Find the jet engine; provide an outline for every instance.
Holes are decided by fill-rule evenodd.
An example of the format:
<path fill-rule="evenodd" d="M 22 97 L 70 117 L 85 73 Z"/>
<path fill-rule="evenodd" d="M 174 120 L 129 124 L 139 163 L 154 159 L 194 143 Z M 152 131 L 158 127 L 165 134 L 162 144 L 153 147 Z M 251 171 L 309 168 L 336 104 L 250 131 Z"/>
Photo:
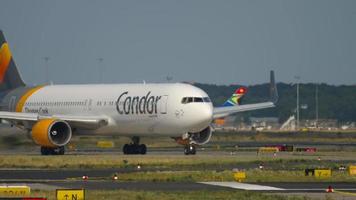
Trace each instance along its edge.
<path fill-rule="evenodd" d="M 35 142 L 43 147 L 60 147 L 66 145 L 70 140 L 72 136 L 72 131 L 70 126 L 67 122 L 59 120 L 53 119 L 45 119 L 38 121 L 32 128 L 32 137 Z"/>
<path fill-rule="evenodd" d="M 210 140 L 212 135 L 212 131 L 210 126 L 208 126 L 208 127 L 199 132 L 193 133 L 189 133 L 191 134 L 190 141 L 191 139 L 191 143 L 201 145 L 208 143 Z"/>
<path fill-rule="evenodd" d="M 205 144 L 209 142 L 212 135 L 212 130 L 210 126 L 199 132 L 191 133 L 187 133 L 187 137 L 183 138 L 184 137 L 178 137 L 174 138 L 177 143 L 182 145 L 186 145 L 193 144 L 201 145 Z"/>

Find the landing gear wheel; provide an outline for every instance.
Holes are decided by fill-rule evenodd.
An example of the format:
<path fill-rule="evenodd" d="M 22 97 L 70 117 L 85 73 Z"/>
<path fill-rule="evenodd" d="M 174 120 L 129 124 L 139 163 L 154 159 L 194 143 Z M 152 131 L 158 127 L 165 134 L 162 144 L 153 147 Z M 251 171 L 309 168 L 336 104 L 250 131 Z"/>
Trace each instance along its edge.
<path fill-rule="evenodd" d="M 195 146 L 191 146 L 190 149 L 190 153 L 193 155 L 197 154 L 196 153 L 196 147 Z"/>
<path fill-rule="evenodd" d="M 48 148 L 46 147 L 41 147 L 41 155 L 50 155 L 50 152 Z"/>
<path fill-rule="evenodd" d="M 130 153 L 129 148 L 130 150 L 130 145 L 126 144 L 125 144 L 123 148 L 123 153 L 126 154 L 130 154 L 129 151 Z"/>
<path fill-rule="evenodd" d="M 123 148 L 123 152 L 125 155 L 132 154 L 141 154 L 143 155 L 147 153 L 147 148 L 145 144 L 139 144 L 141 145 L 135 144 L 125 144 Z"/>
<path fill-rule="evenodd" d="M 41 154 L 44 155 L 64 155 L 65 151 L 65 150 L 64 146 L 60 146 L 62 147 L 53 148 L 47 147 L 41 147 Z"/>
<path fill-rule="evenodd" d="M 186 145 L 184 148 L 184 153 L 185 155 L 189 155 L 190 154 L 189 149 L 188 145 L 187 147 Z"/>
<path fill-rule="evenodd" d="M 53 155 L 64 155 L 65 151 L 65 150 L 64 146 L 62 146 L 60 147 L 55 148 L 51 151 L 53 151 Z"/>
<path fill-rule="evenodd" d="M 196 153 L 196 147 L 193 145 L 188 145 L 184 147 L 184 154 L 187 155 L 195 155 Z"/>
<path fill-rule="evenodd" d="M 139 144 L 139 150 L 140 154 L 144 155 L 145 153 L 146 155 L 147 149 L 147 148 L 145 144 L 141 144 L 140 146 Z"/>

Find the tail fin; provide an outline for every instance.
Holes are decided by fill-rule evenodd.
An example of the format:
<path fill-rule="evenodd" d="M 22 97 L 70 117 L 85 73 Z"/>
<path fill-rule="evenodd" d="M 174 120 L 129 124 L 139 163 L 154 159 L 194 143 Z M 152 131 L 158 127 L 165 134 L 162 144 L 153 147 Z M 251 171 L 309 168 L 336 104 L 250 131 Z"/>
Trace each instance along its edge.
<path fill-rule="evenodd" d="M 247 88 L 245 87 L 241 87 L 237 89 L 234 93 L 223 105 L 223 107 L 231 106 L 235 106 L 240 104 L 240 101 L 243 96 L 247 93 Z"/>
<path fill-rule="evenodd" d="M 14 61 L 12 57 L 11 51 L 10 51 L 8 43 L 6 41 L 2 31 L 0 29 L 0 92 L 17 88 L 25 86 L 25 84 L 22 79 L 18 71 Z"/>

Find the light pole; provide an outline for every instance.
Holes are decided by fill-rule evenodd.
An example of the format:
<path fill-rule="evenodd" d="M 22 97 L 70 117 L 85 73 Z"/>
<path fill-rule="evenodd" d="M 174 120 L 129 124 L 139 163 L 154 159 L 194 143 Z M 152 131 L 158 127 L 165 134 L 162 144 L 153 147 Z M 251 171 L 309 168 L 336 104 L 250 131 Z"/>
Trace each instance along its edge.
<path fill-rule="evenodd" d="M 103 83 L 104 76 L 104 72 L 105 70 L 103 64 L 102 64 L 104 60 L 101 56 L 100 58 L 97 58 L 98 62 L 99 62 L 99 66 L 98 66 L 100 74 L 100 78 L 99 83 Z"/>
<path fill-rule="evenodd" d="M 318 108 L 319 107 L 318 102 L 318 83 L 316 83 L 315 99 L 316 103 L 315 101 L 316 105 L 316 111 L 315 109 L 316 115 L 315 124 L 315 128 L 318 128 L 318 121 L 319 117 Z"/>
<path fill-rule="evenodd" d="M 49 68 L 48 63 L 50 59 L 50 57 L 48 56 L 44 57 L 43 58 L 45 62 L 45 80 L 48 85 L 49 82 Z"/>
<path fill-rule="evenodd" d="M 171 76 L 166 76 L 166 79 L 168 83 L 171 81 L 172 81 L 173 77 Z"/>
<path fill-rule="evenodd" d="M 296 111 L 297 115 L 297 123 L 296 127 L 299 132 L 300 123 L 300 119 L 299 106 L 299 88 L 300 76 L 296 76 L 294 77 L 297 81 L 297 107 Z"/>

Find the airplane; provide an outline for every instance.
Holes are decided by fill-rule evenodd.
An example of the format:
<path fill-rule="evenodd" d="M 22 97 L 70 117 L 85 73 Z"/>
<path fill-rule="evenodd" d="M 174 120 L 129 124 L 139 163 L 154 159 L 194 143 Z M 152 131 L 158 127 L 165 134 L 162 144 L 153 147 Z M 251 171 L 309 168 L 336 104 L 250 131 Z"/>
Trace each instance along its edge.
<path fill-rule="evenodd" d="M 147 150 L 146 144 L 140 144 L 140 137 L 147 136 L 167 136 L 184 145 L 184 151 L 186 155 L 195 154 L 197 145 L 206 144 L 210 140 L 213 130 L 211 124 L 214 119 L 225 117 L 240 112 L 274 107 L 278 97 L 273 71 L 271 71 L 271 97 L 270 101 L 252 104 L 214 107 L 208 95 L 202 90 L 190 84 L 181 83 L 133 84 L 112 84 L 44 85 L 30 86 L 25 84 L 16 66 L 9 47 L 1 30 L 0 31 L 0 119 L 26 131 L 28 135 L 36 144 L 40 146 L 42 155 L 63 155 L 65 151 L 65 146 L 70 142 L 73 135 L 111 135 L 126 136 L 132 138 L 132 143 L 123 145 L 123 154 L 146 154 Z"/>

